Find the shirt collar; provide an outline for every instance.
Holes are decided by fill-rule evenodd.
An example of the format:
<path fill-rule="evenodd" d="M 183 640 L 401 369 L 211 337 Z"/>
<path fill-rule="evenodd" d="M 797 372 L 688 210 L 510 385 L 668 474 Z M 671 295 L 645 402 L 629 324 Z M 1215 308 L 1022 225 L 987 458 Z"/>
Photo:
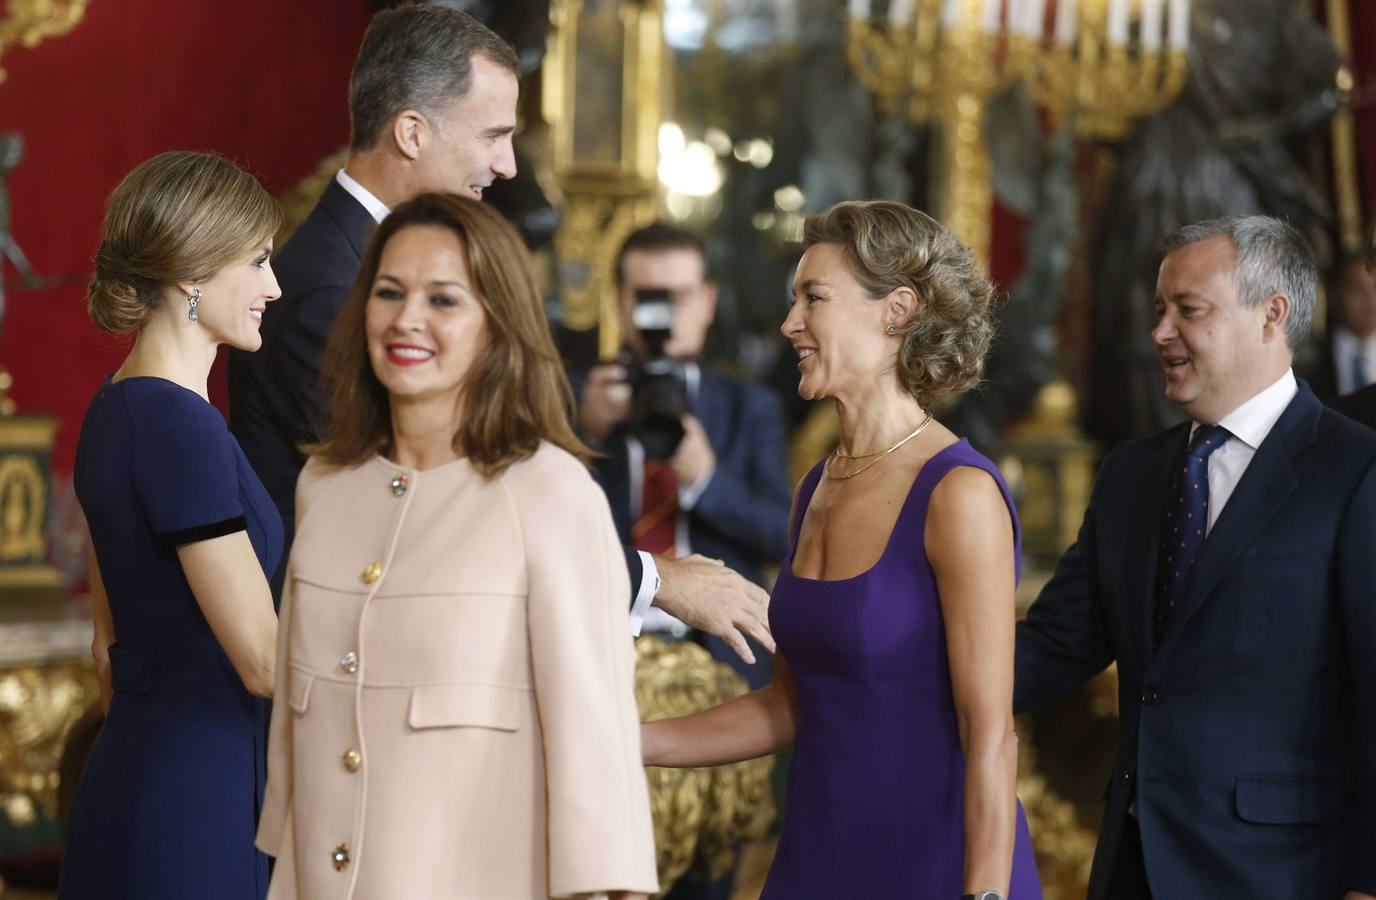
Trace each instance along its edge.
<path fill-rule="evenodd" d="M 346 173 L 345 169 L 339 169 L 334 180 L 361 204 L 377 223 L 381 223 L 386 216 L 390 213 L 390 209 L 375 196 L 358 182 Z"/>
<path fill-rule="evenodd" d="M 1258 449 L 1298 391 L 1298 384 L 1292 369 L 1288 369 L 1277 381 L 1245 402 L 1217 422 L 1233 436 L 1254 450 Z M 1191 433 L 1200 426 L 1196 423 L 1192 426 Z"/>

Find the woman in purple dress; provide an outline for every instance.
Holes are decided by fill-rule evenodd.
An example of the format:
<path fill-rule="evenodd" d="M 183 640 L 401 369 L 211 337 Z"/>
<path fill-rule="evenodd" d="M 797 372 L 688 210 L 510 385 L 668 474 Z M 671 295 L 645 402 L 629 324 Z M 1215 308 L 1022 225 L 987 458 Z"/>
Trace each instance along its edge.
<path fill-rule="evenodd" d="M 793 306 L 781 329 L 799 354 L 801 396 L 834 400 L 841 422 L 841 445 L 804 478 L 795 497 L 791 547 L 773 592 L 769 618 L 779 648 L 771 686 L 695 716 L 647 724 L 643 737 L 646 764 L 666 766 L 716 765 L 794 749 L 782 834 L 763 898 L 866 898 L 872 900 L 1040 899 L 1041 895 L 1024 814 L 1015 795 L 1017 748 L 1012 715 L 1014 598 L 1019 542 L 1016 512 L 996 466 L 931 418 L 933 404 L 978 383 L 993 329 L 989 314 L 993 288 L 965 245 L 930 217 L 896 202 L 844 202 L 805 223 L 805 252 L 795 274 Z"/>

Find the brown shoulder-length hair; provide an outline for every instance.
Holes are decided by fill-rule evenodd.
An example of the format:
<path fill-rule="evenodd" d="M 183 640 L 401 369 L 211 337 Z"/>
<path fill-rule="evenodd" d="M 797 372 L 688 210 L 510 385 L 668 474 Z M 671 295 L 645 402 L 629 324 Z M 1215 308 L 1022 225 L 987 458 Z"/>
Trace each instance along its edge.
<path fill-rule="evenodd" d="M 577 437 L 571 424 L 573 394 L 552 338 L 525 247 L 515 228 L 489 206 L 454 194 L 424 194 L 399 206 L 376 228 L 364 254 L 361 271 L 329 337 L 321 367 L 331 402 L 325 440 L 304 449 L 331 465 L 345 467 L 359 464 L 393 447 L 389 395 L 374 373 L 366 346 L 365 311 L 384 248 L 393 236 L 411 226 L 437 226 L 453 231 L 465 249 L 474 288 L 487 317 L 488 346 L 480 352 L 463 380 L 459 403 L 464 415 L 452 443 L 486 479 L 496 477 L 513 463 L 533 455 L 543 439 L 586 462 L 592 454 Z"/>

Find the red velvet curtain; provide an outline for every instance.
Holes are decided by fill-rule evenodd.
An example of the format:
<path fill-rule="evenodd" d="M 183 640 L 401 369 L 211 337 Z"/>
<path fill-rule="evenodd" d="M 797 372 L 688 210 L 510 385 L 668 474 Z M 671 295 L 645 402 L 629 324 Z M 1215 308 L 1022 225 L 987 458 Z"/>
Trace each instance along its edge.
<path fill-rule="evenodd" d="M 129 343 L 98 332 L 85 316 L 84 291 L 108 192 L 137 162 L 168 149 L 214 150 L 256 174 L 274 195 L 289 188 L 348 140 L 347 78 L 368 17 L 367 0 L 239 0 L 229 3 L 177 0 L 92 0 L 83 19 L 70 34 L 46 39 L 35 48 L 12 48 L 0 60 L 8 75 L 0 87 L 0 130 L 19 130 L 26 142 L 25 158 L 9 179 L 15 237 L 40 275 L 62 277 L 62 283 L 39 291 L 18 290 L 13 270 L 6 267 L 6 317 L 0 341 L 0 364 L 14 375 L 12 395 L 21 411 L 55 413 L 61 421 L 53 469 L 60 474 L 70 472 L 85 406 L 104 375 L 117 367 Z M 212 399 L 223 405 L 223 376 L 212 377 Z"/>

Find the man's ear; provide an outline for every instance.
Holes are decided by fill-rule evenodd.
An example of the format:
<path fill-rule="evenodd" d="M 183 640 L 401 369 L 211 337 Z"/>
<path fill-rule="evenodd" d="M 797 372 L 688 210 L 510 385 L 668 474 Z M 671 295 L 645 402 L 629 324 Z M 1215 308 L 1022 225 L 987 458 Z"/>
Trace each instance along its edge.
<path fill-rule="evenodd" d="M 413 109 L 404 109 L 393 118 L 390 135 L 395 148 L 406 159 L 413 161 L 418 158 L 429 139 L 431 130 L 430 123 L 422 113 Z"/>
<path fill-rule="evenodd" d="M 715 281 L 706 281 L 703 286 L 703 296 L 705 312 L 709 320 L 714 320 L 717 309 L 719 296 L 718 285 Z"/>
<path fill-rule="evenodd" d="M 1268 342 L 1276 338 L 1287 339 L 1285 332 L 1292 311 L 1290 297 L 1286 294 L 1278 292 L 1268 297 L 1263 303 L 1265 318 L 1263 329 L 1264 340 Z"/>

